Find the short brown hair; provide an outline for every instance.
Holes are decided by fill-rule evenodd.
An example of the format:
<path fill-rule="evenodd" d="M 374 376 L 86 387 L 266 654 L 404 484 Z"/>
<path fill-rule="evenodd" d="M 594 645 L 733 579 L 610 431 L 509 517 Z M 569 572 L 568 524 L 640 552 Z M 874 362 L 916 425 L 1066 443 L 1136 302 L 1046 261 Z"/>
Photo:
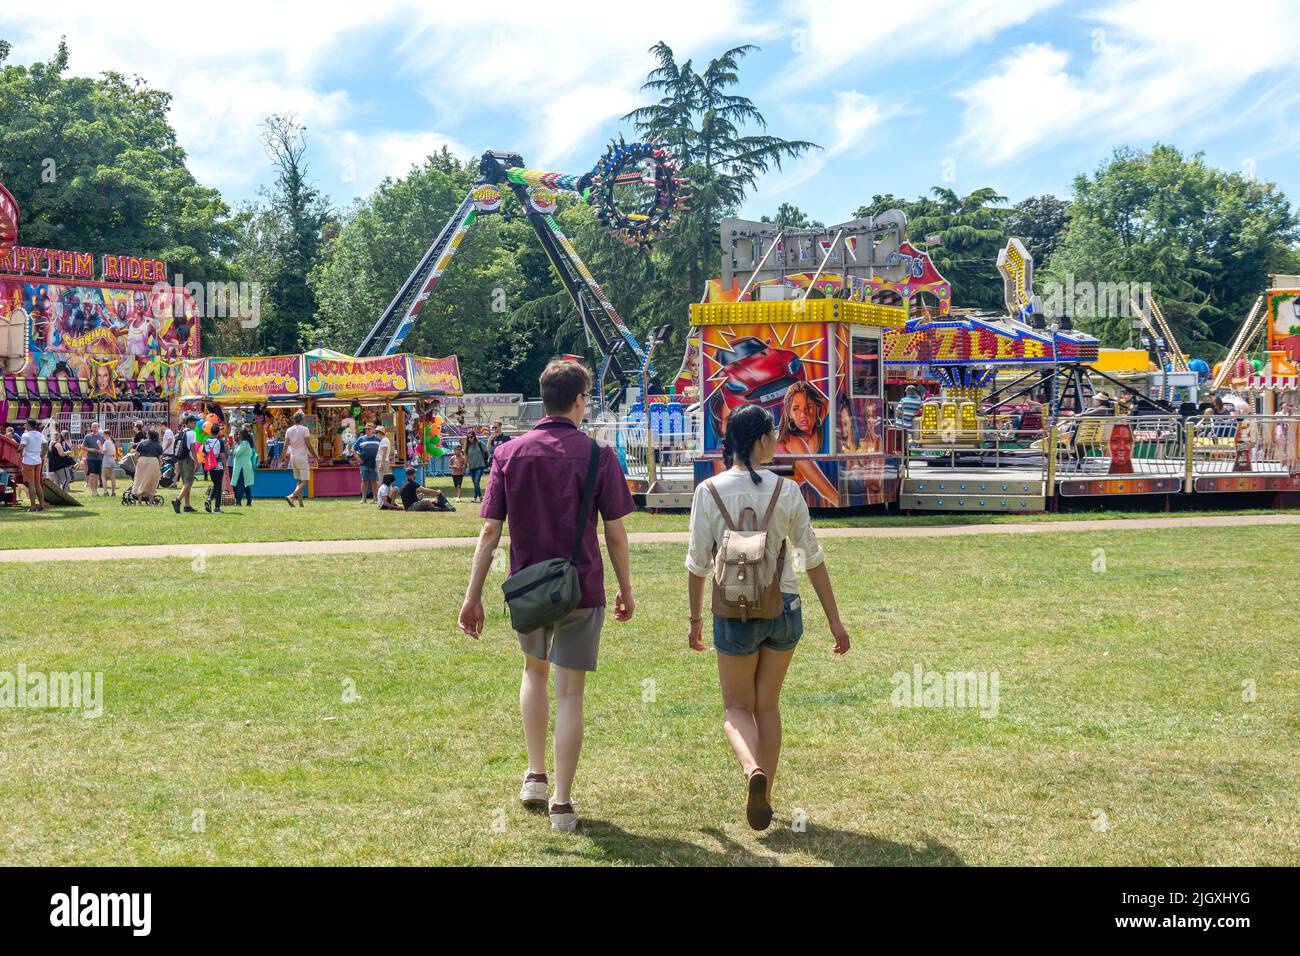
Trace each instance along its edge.
<path fill-rule="evenodd" d="M 592 384 L 591 374 L 585 366 L 571 360 L 556 358 L 549 362 L 539 377 L 539 386 L 544 409 L 550 415 L 560 415 L 569 411 L 580 396 L 589 391 Z"/>

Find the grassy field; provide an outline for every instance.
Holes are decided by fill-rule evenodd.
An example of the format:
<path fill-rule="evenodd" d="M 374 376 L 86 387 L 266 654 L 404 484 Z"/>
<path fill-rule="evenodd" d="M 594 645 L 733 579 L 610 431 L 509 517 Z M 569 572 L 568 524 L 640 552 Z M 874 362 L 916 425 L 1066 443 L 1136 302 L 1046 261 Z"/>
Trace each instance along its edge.
<path fill-rule="evenodd" d="M 227 508 L 222 515 L 195 514 L 179 517 L 168 507 L 124 507 L 117 498 L 91 498 L 80 490 L 80 483 L 73 487 L 84 508 L 57 508 L 35 515 L 23 509 L 0 508 L 0 549 L 122 545 L 185 544 L 295 540 L 325 540 L 473 536 L 479 531 L 478 505 L 464 501 L 455 513 L 416 513 L 380 512 L 372 506 L 367 509 L 353 499 L 321 499 L 309 501 L 306 508 L 290 510 L 281 499 L 256 500 L 253 508 Z M 1054 515 L 966 514 L 901 515 L 828 513 L 817 516 L 820 527 L 874 527 L 928 525 L 960 525 L 1088 518 L 1149 517 L 1144 512 L 1092 512 Z M 687 529 L 687 515 L 635 513 L 625 520 L 631 531 L 671 531 Z M 1184 511 L 1179 514 L 1273 513 L 1240 510 L 1207 512 Z M 193 500 L 200 504 L 208 486 L 199 483 Z M 163 497 L 170 502 L 173 493 L 164 489 Z"/>
<path fill-rule="evenodd" d="M 585 821 L 578 835 L 551 834 L 546 819 L 523 812 L 513 798 L 524 761 L 517 709 L 519 656 L 496 599 L 488 601 L 488 634 L 475 643 L 453 629 L 468 554 L 444 551 L 365 555 L 2 566 L 7 601 L 0 636 L 0 669 L 103 671 L 104 715 L 0 708 L 0 864 L 530 863 L 549 864 L 1295 864 L 1300 858 L 1300 654 L 1296 643 L 1298 536 L 1290 527 L 828 542 L 829 561 L 855 648 L 837 660 L 808 586 L 807 636 L 795 658 L 785 696 L 786 745 L 772 830 L 757 836 L 744 825 L 739 774 L 723 739 L 714 659 L 685 649 L 681 547 L 635 547 L 636 620 L 607 626 L 600 670 L 589 683 L 587 743 L 575 796 Z M 891 707 L 891 674 L 924 670 L 997 672 L 1000 704 L 990 720 L 974 709 Z"/>

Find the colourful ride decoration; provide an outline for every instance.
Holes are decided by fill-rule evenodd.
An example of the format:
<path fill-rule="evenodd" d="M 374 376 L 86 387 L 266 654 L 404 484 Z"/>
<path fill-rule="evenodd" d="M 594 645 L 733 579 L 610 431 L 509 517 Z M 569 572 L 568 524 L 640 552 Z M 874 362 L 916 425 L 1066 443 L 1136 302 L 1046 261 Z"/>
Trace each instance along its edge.
<path fill-rule="evenodd" d="M 7 256 L 11 246 L 16 242 L 18 231 L 19 211 L 18 205 L 13 195 L 0 183 L 0 258 Z"/>
<path fill-rule="evenodd" d="M 555 220 L 561 192 L 577 195 L 593 207 L 598 219 L 607 229 L 637 248 L 646 249 L 669 225 L 688 197 L 681 192 L 684 182 L 669 151 L 651 141 L 629 143 L 619 136 L 587 174 L 575 175 L 527 168 L 518 153 L 488 150 L 480 158 L 480 177 L 358 347 L 357 356 L 395 355 L 417 320 L 476 217 L 501 212 L 504 203 L 503 186 L 514 195 L 581 318 L 599 365 L 612 372 L 619 390 L 638 383 L 645 352 Z M 649 379 L 657 384 L 657 372 L 650 366 Z"/>

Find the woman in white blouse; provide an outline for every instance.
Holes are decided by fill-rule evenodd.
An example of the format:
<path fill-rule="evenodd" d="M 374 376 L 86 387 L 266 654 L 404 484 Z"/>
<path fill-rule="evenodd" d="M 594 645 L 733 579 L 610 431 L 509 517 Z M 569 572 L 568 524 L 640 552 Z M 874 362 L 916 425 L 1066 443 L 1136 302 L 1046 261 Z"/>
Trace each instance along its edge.
<path fill-rule="evenodd" d="M 798 559 L 784 561 L 780 581 L 784 610 L 777 618 L 748 620 L 713 617 L 713 633 L 724 705 L 724 731 L 746 777 L 746 817 L 752 829 L 765 830 L 772 820 L 771 793 L 781 747 L 780 691 L 795 648 L 803 632 L 802 613 L 794 564 L 802 564 L 823 608 L 839 656 L 849 651 L 849 635 L 840 619 L 823 552 L 811 527 L 808 508 L 796 484 L 759 468 L 770 463 L 778 445 L 772 415 L 761 406 L 745 406 L 728 416 L 723 456 L 728 470 L 696 488 L 691 512 L 689 549 L 686 560 L 690 606 L 689 647 L 702 652 L 703 604 L 715 553 L 727 525 L 707 484 L 713 484 L 730 515 L 737 516 L 747 507 L 760 515 L 766 511 L 780 481 L 782 486 L 768 525 L 767 549 L 774 558 L 788 540 L 787 554 Z"/>

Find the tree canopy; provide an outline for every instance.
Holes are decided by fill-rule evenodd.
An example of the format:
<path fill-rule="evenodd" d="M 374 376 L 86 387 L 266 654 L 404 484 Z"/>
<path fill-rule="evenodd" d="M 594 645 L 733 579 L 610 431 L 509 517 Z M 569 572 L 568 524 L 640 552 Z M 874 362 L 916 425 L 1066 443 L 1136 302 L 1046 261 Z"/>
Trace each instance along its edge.
<path fill-rule="evenodd" d="M 69 50 L 62 41 L 49 61 L 28 66 L 7 63 L 10 45 L 0 42 L 0 176 L 21 206 L 20 234 L 24 244 L 148 256 L 164 259 L 188 281 L 228 278 L 239 234 L 219 191 L 199 184 L 186 166 L 186 155 L 169 120 L 171 94 L 150 87 L 144 80 L 110 72 L 95 78 L 69 76 Z"/>

